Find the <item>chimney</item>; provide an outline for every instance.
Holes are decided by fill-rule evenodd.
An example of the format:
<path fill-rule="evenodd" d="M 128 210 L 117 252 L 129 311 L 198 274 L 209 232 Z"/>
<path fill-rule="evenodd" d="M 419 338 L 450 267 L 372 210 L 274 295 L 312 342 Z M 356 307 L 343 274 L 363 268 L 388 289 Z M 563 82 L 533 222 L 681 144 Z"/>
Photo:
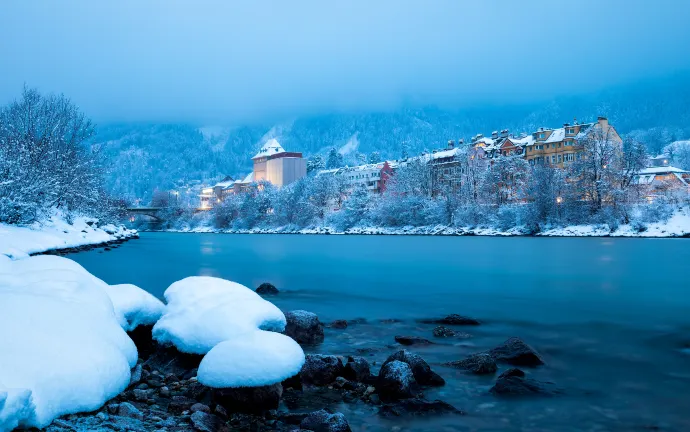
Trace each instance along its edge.
<path fill-rule="evenodd" d="M 573 123 L 574 125 L 578 125 L 578 123 L 576 118 L 575 116 Z"/>
<path fill-rule="evenodd" d="M 498 137 L 498 131 L 493 131 L 492 134 L 492 139 L 497 139 Z"/>
<path fill-rule="evenodd" d="M 608 126 L 608 120 L 606 117 L 600 116 L 597 119 L 599 126 L 603 129 L 607 128 Z"/>
<path fill-rule="evenodd" d="M 453 149 L 455 147 L 454 142 L 453 140 L 449 140 L 447 144 L 447 149 Z"/>
<path fill-rule="evenodd" d="M 570 124 L 569 123 L 565 123 L 562 125 L 566 128 L 570 126 Z"/>
<path fill-rule="evenodd" d="M 509 130 L 508 129 L 505 129 L 501 130 L 501 137 L 505 138 L 508 137 L 509 133 Z"/>
<path fill-rule="evenodd" d="M 458 146 L 460 146 L 464 144 L 464 139 L 462 138 L 461 137 L 458 141 Z"/>

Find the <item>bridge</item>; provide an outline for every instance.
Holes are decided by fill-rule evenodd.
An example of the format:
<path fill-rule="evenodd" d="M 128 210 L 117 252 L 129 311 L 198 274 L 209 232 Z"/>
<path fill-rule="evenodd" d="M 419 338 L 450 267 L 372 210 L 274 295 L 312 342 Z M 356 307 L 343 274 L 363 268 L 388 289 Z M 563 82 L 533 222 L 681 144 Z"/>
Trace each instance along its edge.
<path fill-rule="evenodd" d="M 159 207 L 131 207 L 126 209 L 128 214 L 132 216 L 137 215 L 147 216 L 157 221 L 161 221 L 163 219 L 157 214 L 165 208 Z M 194 213 L 211 210 L 209 208 L 200 208 L 194 208 Z"/>
<path fill-rule="evenodd" d="M 127 209 L 128 214 L 133 215 L 142 215 L 150 217 L 158 221 L 162 219 L 158 216 L 158 212 L 163 209 L 159 207 L 132 207 Z"/>

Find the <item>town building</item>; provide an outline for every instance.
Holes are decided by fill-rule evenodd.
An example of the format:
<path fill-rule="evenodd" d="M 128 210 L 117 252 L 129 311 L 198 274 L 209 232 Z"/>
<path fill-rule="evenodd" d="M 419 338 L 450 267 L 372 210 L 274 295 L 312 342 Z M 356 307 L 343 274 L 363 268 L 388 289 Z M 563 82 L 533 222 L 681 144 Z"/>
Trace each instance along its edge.
<path fill-rule="evenodd" d="M 254 182 L 267 181 L 278 187 L 287 185 L 301 178 L 306 176 L 306 161 L 299 152 L 288 152 L 283 149 L 276 139 L 271 139 L 265 143 L 257 154 L 252 159 L 254 164 L 253 175 Z"/>
<path fill-rule="evenodd" d="M 685 198 L 690 192 L 690 171 L 686 171 L 679 168 L 667 165 L 653 166 L 645 168 L 635 175 L 633 184 L 640 188 L 650 202 L 658 196 L 661 195 L 668 197 L 670 193 L 676 193 Z M 656 158 L 652 158 L 653 163 L 657 163 Z"/>
<path fill-rule="evenodd" d="M 353 190 L 361 186 L 371 193 L 380 193 L 385 191 L 387 181 L 392 176 L 396 163 L 388 161 L 384 161 L 379 163 L 323 170 L 319 171 L 316 176 L 332 176 L 342 180 L 347 189 Z"/>
<path fill-rule="evenodd" d="M 278 187 L 285 186 L 306 176 L 306 161 L 302 158 L 302 153 L 285 151 L 276 139 L 271 139 L 265 143 L 257 154 L 252 158 L 253 164 L 253 171 L 243 178 L 236 180 L 229 176 L 212 186 L 204 188 L 199 196 L 200 200 L 200 209 L 210 209 L 224 200 L 230 195 L 245 192 L 251 188 L 252 184 L 264 181 L 269 182 Z"/>

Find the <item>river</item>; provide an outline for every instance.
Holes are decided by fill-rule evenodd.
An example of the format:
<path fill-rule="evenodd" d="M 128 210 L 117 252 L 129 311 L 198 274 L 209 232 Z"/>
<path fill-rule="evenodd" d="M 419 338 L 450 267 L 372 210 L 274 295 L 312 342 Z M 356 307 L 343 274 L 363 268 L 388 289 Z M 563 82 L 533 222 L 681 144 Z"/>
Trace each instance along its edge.
<path fill-rule="evenodd" d="M 345 413 L 355 431 L 399 430 L 472 431 L 690 430 L 690 241 L 682 239 L 540 238 L 293 235 L 247 235 L 142 233 L 141 238 L 106 253 L 99 249 L 68 256 L 110 284 L 133 283 L 162 298 L 163 292 L 172 282 L 194 274 L 226 278 L 253 288 L 268 280 L 283 292 L 270 300 L 284 310 L 303 309 L 317 313 L 322 321 L 363 318 L 367 320 L 343 330 L 326 329 L 326 342 L 311 351 L 353 356 L 371 347 L 368 359 L 379 363 L 397 349 L 394 335 L 414 335 L 432 339 L 433 325 L 420 325 L 414 320 L 456 313 L 480 319 L 482 326 L 463 328 L 474 337 L 441 341 L 436 345 L 410 349 L 424 357 L 447 382 L 446 386 L 424 392 L 429 399 L 441 399 L 465 411 L 468 415 L 420 419 L 379 419 L 367 406 L 343 405 L 334 401 L 332 407 Z M 562 396 L 546 398 L 498 399 L 487 392 L 496 377 L 476 377 L 440 365 L 492 347 L 512 336 L 518 336 L 542 353 L 547 365 L 527 372 L 535 379 L 552 382 L 565 392 Z M 402 322 L 381 324 L 385 319 L 398 319 Z"/>

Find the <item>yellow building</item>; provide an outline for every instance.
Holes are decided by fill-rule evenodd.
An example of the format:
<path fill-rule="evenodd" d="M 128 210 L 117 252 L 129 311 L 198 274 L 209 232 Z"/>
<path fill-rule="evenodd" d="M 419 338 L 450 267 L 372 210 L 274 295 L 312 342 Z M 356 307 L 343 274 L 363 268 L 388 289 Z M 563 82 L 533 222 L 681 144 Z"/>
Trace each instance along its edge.
<path fill-rule="evenodd" d="M 584 146 L 585 141 L 589 139 L 605 139 L 621 145 L 623 141 L 615 129 L 605 117 L 599 117 L 597 122 L 566 124 L 561 128 L 553 129 L 541 128 L 532 134 L 533 141 L 525 147 L 524 155 L 531 165 L 543 164 L 561 168 L 583 156 Z"/>

